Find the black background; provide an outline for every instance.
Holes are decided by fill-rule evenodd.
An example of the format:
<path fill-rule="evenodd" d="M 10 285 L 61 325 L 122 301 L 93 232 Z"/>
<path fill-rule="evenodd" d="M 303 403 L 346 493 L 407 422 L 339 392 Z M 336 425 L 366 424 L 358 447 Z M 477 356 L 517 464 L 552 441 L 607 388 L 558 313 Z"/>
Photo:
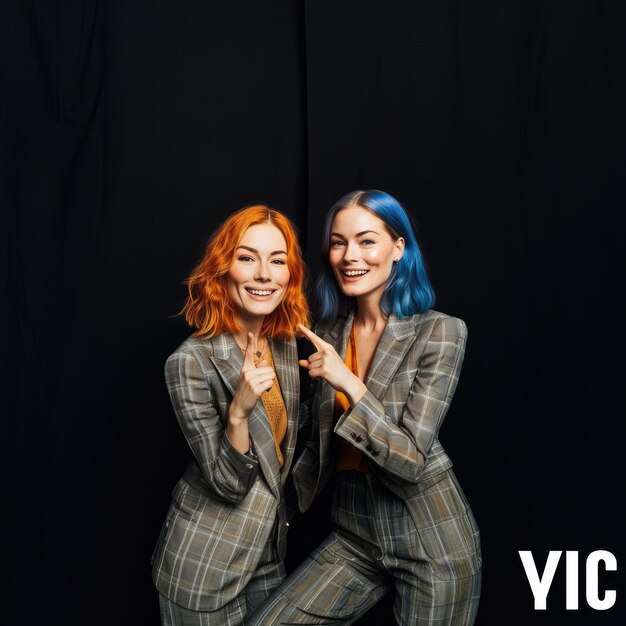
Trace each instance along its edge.
<path fill-rule="evenodd" d="M 150 580 L 149 560 L 174 484 L 186 465 L 189 453 L 173 416 L 161 372 L 164 360 L 190 331 L 176 315 L 184 298 L 183 282 L 219 221 L 245 204 L 258 199 L 286 212 L 297 222 L 313 275 L 318 267 L 322 216 L 338 197 L 356 188 L 383 188 L 398 197 L 415 217 L 438 297 L 437 308 L 467 321 L 470 335 L 461 383 L 440 435 L 481 526 L 484 554 L 483 596 L 476 626 L 624 624 L 624 448 L 623 213 L 626 196 L 626 5 L 620 0 L 559 0 L 245 1 L 219 4 L 202 1 L 5 1 L 0 6 L 0 156 L 2 179 L 1 321 L 6 338 L 2 373 L 4 416 L 3 570 L 9 581 L 2 589 L 9 624 L 158 624 L 157 597 Z M 618 589 L 617 605 L 603 613 L 586 608 L 582 570 L 579 611 L 565 611 L 563 562 L 550 592 L 547 611 L 535 612 L 517 550 L 532 550 L 542 568 L 549 550 L 579 550 L 582 564 L 590 551 L 606 548 L 618 558 L 618 573 L 601 573 L 601 587 Z M 324 531 L 325 502 L 293 525 L 290 567 L 313 546 Z M 384 602 L 358 624 L 390 624 L 389 603 Z"/>

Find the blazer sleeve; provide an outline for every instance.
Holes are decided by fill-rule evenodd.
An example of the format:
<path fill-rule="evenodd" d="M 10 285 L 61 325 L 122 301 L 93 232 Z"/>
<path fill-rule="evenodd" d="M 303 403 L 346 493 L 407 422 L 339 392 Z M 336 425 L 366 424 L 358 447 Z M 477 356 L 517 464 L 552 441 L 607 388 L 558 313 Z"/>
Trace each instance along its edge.
<path fill-rule="evenodd" d="M 227 436 L 211 396 L 211 392 L 206 378 L 197 360 L 192 354 L 177 352 L 169 357 L 165 366 L 165 374 L 166 382 L 178 422 L 207 483 L 212 496 L 219 500 L 234 504 L 240 502 L 248 494 L 256 479 L 259 469 L 258 460 L 254 454 L 242 454 L 233 447 Z"/>
<path fill-rule="evenodd" d="M 412 484 L 418 481 L 452 399 L 457 384 L 464 355 L 467 332 L 464 322 L 456 318 L 443 316 L 434 324 L 417 367 L 417 373 L 410 388 L 400 420 L 397 424 L 386 414 L 384 405 L 368 390 L 360 401 L 341 416 L 335 427 L 335 432 L 361 450 L 372 461 L 398 482 Z"/>

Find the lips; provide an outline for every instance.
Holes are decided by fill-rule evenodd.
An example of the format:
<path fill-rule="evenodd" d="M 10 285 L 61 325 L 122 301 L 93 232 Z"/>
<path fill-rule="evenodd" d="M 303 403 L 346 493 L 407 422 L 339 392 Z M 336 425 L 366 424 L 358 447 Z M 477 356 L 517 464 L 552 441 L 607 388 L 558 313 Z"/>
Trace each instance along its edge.
<path fill-rule="evenodd" d="M 341 275 L 341 279 L 344 284 L 354 283 L 359 281 L 365 276 L 369 273 L 369 270 L 363 269 L 340 269 L 339 274 Z"/>
<path fill-rule="evenodd" d="M 342 274 L 349 277 L 353 277 L 365 275 L 369 270 L 341 270 Z"/>
<path fill-rule="evenodd" d="M 277 289 L 258 289 L 246 287 L 245 289 L 248 294 L 258 297 L 268 297 L 272 295 Z"/>

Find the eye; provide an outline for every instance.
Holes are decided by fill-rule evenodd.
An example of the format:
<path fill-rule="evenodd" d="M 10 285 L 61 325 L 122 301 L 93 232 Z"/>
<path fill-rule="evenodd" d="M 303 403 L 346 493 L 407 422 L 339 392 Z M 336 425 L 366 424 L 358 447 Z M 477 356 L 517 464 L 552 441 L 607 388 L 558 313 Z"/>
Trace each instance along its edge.
<path fill-rule="evenodd" d="M 365 239 L 361 241 L 362 246 L 363 245 L 368 245 L 366 246 L 372 245 L 376 242 L 370 239 Z"/>
<path fill-rule="evenodd" d="M 345 245 L 345 242 L 341 240 L 331 240 L 330 244 L 331 248 L 337 248 L 341 247 Z"/>
<path fill-rule="evenodd" d="M 286 265 L 286 261 L 282 259 L 275 259 L 271 261 L 273 264 L 282 265 Z"/>
<path fill-rule="evenodd" d="M 238 261 L 245 262 L 254 262 L 255 260 L 254 258 L 248 255 L 242 255 L 238 256 Z"/>

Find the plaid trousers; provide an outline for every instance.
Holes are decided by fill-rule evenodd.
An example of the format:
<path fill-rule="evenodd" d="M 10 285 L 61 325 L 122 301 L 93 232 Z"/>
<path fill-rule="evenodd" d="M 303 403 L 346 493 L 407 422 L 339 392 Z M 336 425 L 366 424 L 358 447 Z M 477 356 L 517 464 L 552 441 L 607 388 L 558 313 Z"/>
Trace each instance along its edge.
<path fill-rule="evenodd" d="M 247 626 L 277 626 L 290 624 L 345 625 L 352 624 L 388 592 L 395 588 L 393 610 L 398 626 L 471 626 L 474 622 L 478 606 L 481 582 L 481 561 L 478 529 L 466 500 L 451 469 L 441 473 L 442 478 L 415 496 L 421 501 L 412 503 L 413 510 L 419 513 L 419 524 L 409 512 L 404 502 L 384 487 L 373 474 L 354 471 L 338 471 L 334 488 L 332 512 L 333 532 L 287 579 L 247 622 Z"/>

